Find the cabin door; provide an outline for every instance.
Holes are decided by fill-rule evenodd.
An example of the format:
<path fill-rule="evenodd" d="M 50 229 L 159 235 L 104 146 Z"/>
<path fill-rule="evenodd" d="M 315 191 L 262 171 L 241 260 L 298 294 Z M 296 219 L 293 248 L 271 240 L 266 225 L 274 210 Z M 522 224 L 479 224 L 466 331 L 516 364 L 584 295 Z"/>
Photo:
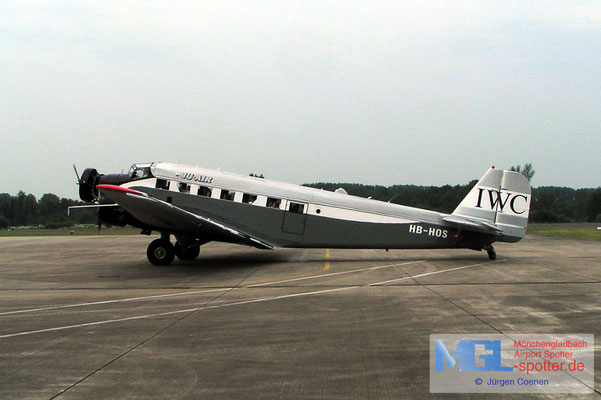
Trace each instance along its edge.
<path fill-rule="evenodd" d="M 286 211 L 284 217 L 282 228 L 283 232 L 295 234 L 300 235 L 304 234 L 304 231 L 306 222 L 308 205 L 304 203 L 300 203 L 294 202 L 289 201 L 287 205 Z"/>

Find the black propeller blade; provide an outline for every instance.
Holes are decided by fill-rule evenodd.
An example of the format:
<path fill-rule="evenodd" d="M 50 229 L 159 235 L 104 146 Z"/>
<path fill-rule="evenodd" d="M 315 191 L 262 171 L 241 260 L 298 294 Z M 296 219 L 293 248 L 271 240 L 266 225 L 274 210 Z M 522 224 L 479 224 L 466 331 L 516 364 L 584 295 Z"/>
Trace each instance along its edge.
<path fill-rule="evenodd" d="M 81 181 L 81 179 L 76 167 L 74 163 L 73 166 L 77 179 L 77 185 L 80 185 Z"/>

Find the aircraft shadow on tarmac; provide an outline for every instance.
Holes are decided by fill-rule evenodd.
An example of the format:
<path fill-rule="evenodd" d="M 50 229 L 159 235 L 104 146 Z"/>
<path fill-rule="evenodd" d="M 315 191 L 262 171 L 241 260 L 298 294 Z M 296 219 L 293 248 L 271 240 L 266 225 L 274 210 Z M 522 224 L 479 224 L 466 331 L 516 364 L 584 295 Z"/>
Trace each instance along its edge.
<path fill-rule="evenodd" d="M 250 269 L 259 267 L 266 264 L 272 264 L 287 263 L 292 261 L 284 254 L 275 252 L 264 253 L 248 252 L 246 253 L 228 254 L 224 254 L 205 256 L 200 255 L 196 260 L 188 261 L 176 260 L 173 264 L 165 266 L 158 266 L 152 265 L 147 262 L 136 263 L 134 266 L 161 271 L 175 272 L 179 271 L 188 273 L 193 272 L 199 272 Z"/>
<path fill-rule="evenodd" d="M 375 258 L 371 257 L 363 258 L 359 257 L 352 259 L 341 257 L 331 257 L 327 260 L 324 258 L 308 258 L 301 261 L 294 260 L 280 261 L 283 262 L 324 262 L 328 261 L 331 263 L 351 263 L 368 262 L 378 264 L 386 265 L 394 263 L 398 263 L 422 261 L 429 262 L 442 261 L 440 262 L 449 261 L 474 263 L 481 262 L 486 262 L 490 261 L 487 257 L 483 257 L 482 254 L 475 253 L 474 255 L 468 256 L 464 255 L 452 257 L 443 255 L 437 256 L 425 256 L 413 255 L 405 257 L 398 256 L 382 258 Z"/>

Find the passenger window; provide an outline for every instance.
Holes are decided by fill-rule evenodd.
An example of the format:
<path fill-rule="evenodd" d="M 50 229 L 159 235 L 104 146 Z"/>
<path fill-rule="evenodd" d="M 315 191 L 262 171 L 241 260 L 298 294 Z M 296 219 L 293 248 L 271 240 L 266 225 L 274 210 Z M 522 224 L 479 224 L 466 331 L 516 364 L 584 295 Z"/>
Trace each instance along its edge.
<path fill-rule="evenodd" d="M 222 189 L 220 197 L 221 199 L 226 200 L 233 201 L 234 199 L 235 192 L 227 191 L 229 190 L 224 190 Z"/>
<path fill-rule="evenodd" d="M 270 198 L 268 196 L 267 201 L 267 207 L 271 208 L 275 208 L 279 209 L 280 208 L 281 200 L 282 199 Z"/>
<path fill-rule="evenodd" d="M 199 186 L 197 194 L 200 196 L 211 197 L 211 188 L 202 186 Z"/>
<path fill-rule="evenodd" d="M 189 185 L 185 183 L 180 183 L 179 182 L 178 187 L 179 192 L 185 193 L 189 193 L 190 191 L 190 185 Z"/>
<path fill-rule="evenodd" d="M 253 204 L 258 206 L 265 207 L 266 205 L 267 197 L 262 195 L 258 195 L 257 198 L 257 199 Z"/>
<path fill-rule="evenodd" d="M 304 204 L 300 204 L 291 202 L 290 203 L 289 211 L 293 213 L 303 214 L 304 210 Z"/>
<path fill-rule="evenodd" d="M 164 189 L 169 190 L 169 181 L 167 180 L 161 179 L 157 179 L 156 186 L 157 189 Z"/>
<path fill-rule="evenodd" d="M 244 193 L 242 198 L 242 202 L 244 203 L 253 204 L 257 199 L 257 195 L 253 195 Z"/>

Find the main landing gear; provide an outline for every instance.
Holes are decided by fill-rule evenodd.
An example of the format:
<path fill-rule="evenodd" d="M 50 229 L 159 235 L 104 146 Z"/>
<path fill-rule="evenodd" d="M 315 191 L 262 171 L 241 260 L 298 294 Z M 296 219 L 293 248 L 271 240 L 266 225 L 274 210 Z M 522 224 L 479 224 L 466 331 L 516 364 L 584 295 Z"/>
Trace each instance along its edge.
<path fill-rule="evenodd" d="M 147 249 L 147 255 L 148 259 L 152 264 L 157 265 L 169 265 L 173 261 L 176 254 L 175 252 L 175 248 L 170 241 L 166 239 L 161 238 L 155 240 L 150 243 Z"/>
<path fill-rule="evenodd" d="M 495 260 L 496 258 L 496 253 L 494 248 L 492 245 L 488 245 L 484 247 L 483 250 L 486 250 L 489 258 L 491 260 Z"/>
<path fill-rule="evenodd" d="M 175 255 L 181 260 L 194 260 L 198 257 L 200 250 L 200 246 L 196 245 L 186 247 L 181 245 L 177 241 L 174 247 L 175 249 Z"/>
<path fill-rule="evenodd" d="M 147 257 L 150 262 L 155 265 L 167 265 L 171 264 L 176 256 L 181 260 L 191 261 L 196 259 L 200 251 L 200 246 L 196 244 L 186 246 L 177 241 L 175 245 L 172 244 L 168 235 L 163 234 L 161 238 L 155 240 L 150 243 L 147 249 Z"/>

